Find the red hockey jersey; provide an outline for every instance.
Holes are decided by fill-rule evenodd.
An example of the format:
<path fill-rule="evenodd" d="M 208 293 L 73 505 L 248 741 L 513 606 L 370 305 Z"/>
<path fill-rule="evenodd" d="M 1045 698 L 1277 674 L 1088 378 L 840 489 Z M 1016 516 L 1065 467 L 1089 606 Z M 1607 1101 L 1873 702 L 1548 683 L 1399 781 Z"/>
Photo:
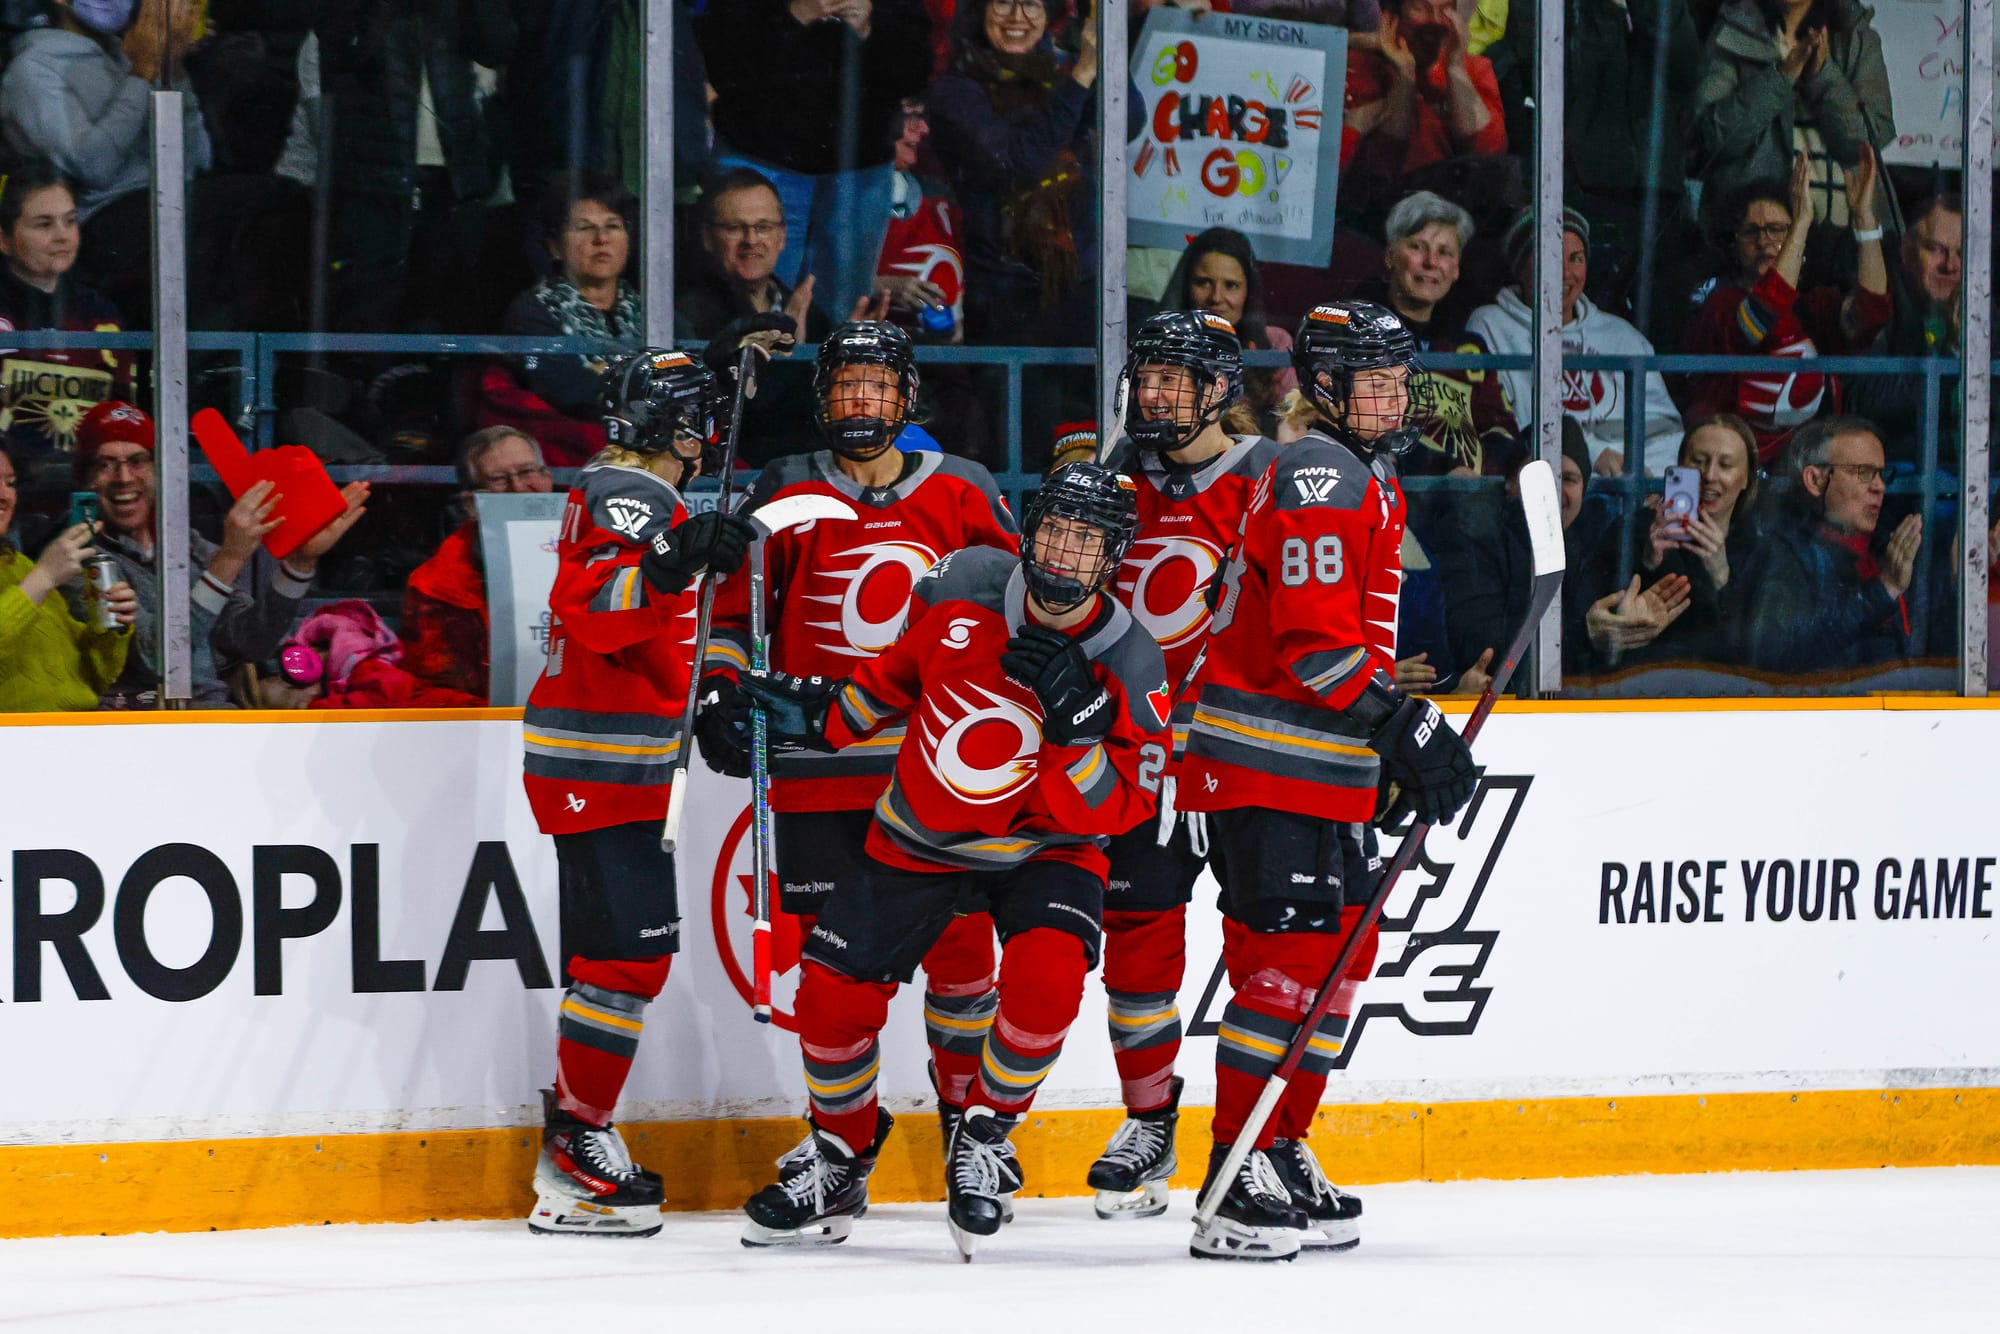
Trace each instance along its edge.
<path fill-rule="evenodd" d="M 767 620 L 774 668 L 803 676 L 845 677 L 892 646 L 905 625 L 912 587 L 938 560 L 956 550 L 985 546 L 1018 554 L 1018 529 L 989 471 L 966 459 L 931 452 L 907 454 L 903 475 L 890 487 L 866 488 L 840 470 L 829 451 L 779 458 L 766 467 L 749 492 L 746 512 L 783 495 L 803 492 L 836 495 L 856 508 L 857 520 L 819 521 L 777 534 L 766 542 Z M 834 755 L 816 753 L 775 755 L 772 768 L 772 807 L 784 812 L 870 810 L 888 782 L 904 732 L 896 725 Z M 705 669 L 733 674 L 748 664 L 749 570 L 747 564 L 719 588 Z"/>
<path fill-rule="evenodd" d="M 1219 455 L 1190 470 L 1164 467 L 1157 454 L 1147 450 L 1137 480 L 1139 531 L 1115 579 L 1116 593 L 1163 650 L 1170 690 L 1191 700 L 1192 691 L 1182 689 L 1209 631 L 1208 588 L 1236 544 L 1253 491 L 1280 451 L 1276 442 L 1260 436 L 1243 436 Z M 1187 711 L 1177 697 L 1173 725 L 1176 752 L 1185 744 Z"/>
<path fill-rule="evenodd" d="M 648 471 L 624 466 L 587 466 L 568 498 L 560 533 L 558 573 L 550 595 L 551 626 L 544 669 L 529 697 L 524 716 L 525 787 L 538 822 L 545 834 L 568 833 L 665 816 L 669 772 L 681 744 L 696 597 L 694 588 L 673 597 L 661 597 L 641 578 L 638 561 L 652 537 L 687 517 L 682 498 L 671 485 Z"/>
<path fill-rule="evenodd" d="M 1390 456 L 1378 452 L 1369 463 L 1328 435 L 1312 432 L 1282 452 L 1253 495 L 1239 552 L 1228 566 L 1205 664 L 1201 672 L 1178 784 L 1178 804 L 1189 811 L 1261 806 L 1351 822 L 1370 819 L 1376 803 L 1380 764 L 1364 729 L 1345 715 L 1377 669 L 1393 676 L 1405 505 Z"/>
<path fill-rule="evenodd" d="M 998 663 L 1007 642 L 1027 621 L 1025 579 L 1018 559 L 996 549 L 976 548 L 948 555 L 921 580 L 911 598 L 911 626 L 888 652 L 860 664 L 828 714 L 827 738 L 842 747 L 867 739 L 894 718 L 909 719 L 908 736 L 897 754 L 892 781 L 876 803 L 866 850 L 883 863 L 911 870 L 1000 869 L 1038 858 L 1071 862 L 1103 877 L 1108 863 L 1100 847 L 1108 836 L 1131 828 L 1150 813 L 1154 799 L 1140 783 L 1141 748 L 1166 739 L 1168 689 L 1159 647 L 1123 606 L 1106 597 L 1090 620 L 1070 630 L 1109 692 L 1110 729 L 1102 741 L 1086 746 L 1058 746 L 1041 736 L 1042 708 L 1035 693 L 1005 675 Z"/>

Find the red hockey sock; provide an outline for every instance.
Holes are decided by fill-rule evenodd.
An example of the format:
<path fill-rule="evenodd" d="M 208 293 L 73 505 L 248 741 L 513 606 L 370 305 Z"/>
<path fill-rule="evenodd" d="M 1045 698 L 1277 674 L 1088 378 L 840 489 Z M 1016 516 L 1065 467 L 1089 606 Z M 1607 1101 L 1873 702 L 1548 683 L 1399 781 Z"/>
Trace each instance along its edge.
<path fill-rule="evenodd" d="M 1133 1114 L 1164 1108 L 1170 1097 L 1170 1083 L 1184 1032 L 1176 1000 L 1185 970 L 1185 904 L 1163 912 L 1107 912 L 1104 917 L 1104 981 L 1108 1002 L 1108 1023 L 1125 1106 Z"/>
<path fill-rule="evenodd" d="M 940 1099 L 953 1105 L 964 1106 L 979 1069 L 981 1053 L 998 1005 L 999 994 L 995 984 L 994 926 L 986 913 L 956 917 L 922 961 L 926 977 L 925 1020 Z"/>
<path fill-rule="evenodd" d="M 859 981 L 807 959 L 795 1006 L 800 1025 L 800 1042 L 814 1125 L 838 1136 L 856 1152 L 865 1151 L 874 1140 L 877 1118 L 878 1037 L 897 984 Z"/>
<path fill-rule="evenodd" d="M 559 1106 L 567 1113 L 596 1126 L 609 1125 L 635 1056 L 647 1006 L 664 985 L 671 963 L 671 955 L 648 961 L 596 961 L 572 958 L 568 964 L 572 983 L 559 1008 L 556 1088 Z"/>
<path fill-rule="evenodd" d="M 1013 937 L 1004 947 L 1000 967 L 998 1012 L 985 1042 L 973 1098 L 1001 1113 L 1025 1113 L 1043 1079 L 1056 1060 L 1069 1027 L 1078 1013 L 1089 961 L 1083 941 L 1068 931 L 1036 926 Z"/>

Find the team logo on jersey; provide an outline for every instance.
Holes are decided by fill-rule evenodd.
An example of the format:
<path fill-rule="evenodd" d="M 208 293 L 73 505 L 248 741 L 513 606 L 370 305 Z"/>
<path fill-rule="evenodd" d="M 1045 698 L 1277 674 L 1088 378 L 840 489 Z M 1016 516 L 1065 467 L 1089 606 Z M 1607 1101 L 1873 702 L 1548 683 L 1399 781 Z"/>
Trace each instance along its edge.
<path fill-rule="evenodd" d="M 976 620 L 969 618 L 954 618 L 949 623 L 943 641 L 945 646 L 955 649 L 961 649 L 971 646 L 971 630 L 979 624 Z"/>
<path fill-rule="evenodd" d="M 964 688 L 974 699 L 949 687 L 928 693 L 915 730 L 922 743 L 923 760 L 935 777 L 961 799 L 973 804 L 999 803 L 1035 776 L 1034 759 L 1041 745 L 1040 717 L 1022 703 L 970 682 Z"/>
<path fill-rule="evenodd" d="M 1171 693 L 1169 683 L 1163 682 L 1157 689 L 1147 692 L 1146 697 L 1159 726 L 1163 728 L 1167 725 L 1170 715 Z"/>
<path fill-rule="evenodd" d="M 1207 588 L 1223 561 L 1224 552 L 1214 544 L 1198 538 L 1175 536 L 1146 538 L 1135 541 L 1117 578 L 1117 590 L 1136 618 L 1164 649 L 1171 649 L 1198 636 L 1208 624 L 1209 614 L 1205 599 Z"/>
<path fill-rule="evenodd" d="M 830 580 L 834 591 L 807 593 L 804 600 L 828 608 L 831 618 L 807 621 L 809 628 L 833 632 L 815 647 L 843 657 L 872 658 L 887 650 L 901 633 L 914 583 L 938 562 L 938 554 L 918 542 L 887 541 L 850 548 L 837 558 L 845 567 L 815 570 L 815 586 L 822 587 Z"/>
<path fill-rule="evenodd" d="M 1416 865 L 1400 878 L 1382 913 L 1377 961 L 1368 982 L 1359 990 L 1360 1005 L 1335 1066 L 1345 1068 L 1351 1061 L 1371 1020 L 1394 1020 L 1405 1032 L 1422 1037 L 1471 1035 L 1493 991 L 1481 978 L 1500 937 L 1479 910 L 1533 780 L 1525 776 L 1484 777 L 1474 798 L 1451 826 L 1431 830 Z M 1230 995 L 1222 962 L 1218 959 L 1189 1031 L 1191 1036 L 1212 1036 Z"/>
<path fill-rule="evenodd" d="M 637 540 L 653 515 L 652 507 L 644 501 L 623 497 L 613 497 L 604 502 L 606 516 L 612 530 Z"/>

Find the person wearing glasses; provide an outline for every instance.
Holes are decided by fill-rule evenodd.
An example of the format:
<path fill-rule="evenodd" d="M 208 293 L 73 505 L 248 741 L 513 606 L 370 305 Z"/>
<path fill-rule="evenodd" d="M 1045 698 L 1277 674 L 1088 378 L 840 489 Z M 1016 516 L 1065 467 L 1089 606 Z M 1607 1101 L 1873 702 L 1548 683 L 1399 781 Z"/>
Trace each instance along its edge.
<path fill-rule="evenodd" d="M 547 493 L 554 489 L 551 471 L 535 438 L 513 427 L 495 425 L 472 434 L 461 447 L 459 467 L 467 516 L 430 558 L 412 572 L 407 583 L 400 626 L 403 643 L 402 668 L 431 687 L 431 702 L 444 706 L 481 707 L 489 702 L 490 668 L 489 612 L 478 517 L 470 498 L 477 493 Z"/>
<path fill-rule="evenodd" d="M 606 444 L 595 405 L 602 373 L 620 351 L 638 347 L 645 331 L 640 292 L 624 276 L 632 252 L 628 219 L 636 214 L 636 201 L 613 179 L 594 172 L 572 179 L 558 178 L 543 195 L 542 228 L 556 271 L 516 297 L 502 317 L 501 332 L 508 335 L 592 339 L 603 347 L 587 356 L 522 355 L 489 366 L 481 380 L 480 426 L 508 425 L 532 435 L 558 467 L 581 464 Z"/>
<path fill-rule="evenodd" d="M 1924 592 L 1916 583 L 1917 559 L 1923 536 L 1922 515 L 1911 513 L 1884 540 L 1878 540 L 1885 498 L 1884 447 L 1876 427 L 1863 418 L 1835 415 L 1814 419 L 1794 433 L 1789 448 L 1792 509 L 1760 541 L 1742 576 L 1745 616 L 1724 630 L 1735 659 L 1754 669 L 1785 674 L 1866 668 L 1905 658 L 1912 652 L 1912 607 Z"/>
<path fill-rule="evenodd" d="M 247 489 L 227 511 L 220 545 L 190 531 L 191 609 L 191 695 L 196 707 L 225 708 L 231 704 L 224 678 L 240 662 L 261 662 L 274 655 L 310 589 L 319 561 L 365 514 L 369 483 L 356 481 L 342 489 L 348 511 L 279 562 L 261 549 L 264 537 L 278 529 L 280 496 L 267 481 Z M 160 593 L 154 424 L 149 415 L 130 403 L 107 399 L 86 413 L 77 426 L 74 465 L 76 485 L 96 492 L 103 522 L 93 545 L 116 561 L 120 579 L 137 593 L 133 640 L 123 670 L 102 696 L 106 708 L 155 707 L 160 686 L 159 637 Z M 79 583 L 64 590 L 80 619 L 88 597 Z"/>
<path fill-rule="evenodd" d="M 1769 182 L 1746 187 L 1718 211 L 1727 274 L 1714 281 L 1688 328 L 1684 351 L 1695 354 L 1761 355 L 1784 359 L 1765 372 L 1696 374 L 1690 416 L 1701 420 L 1729 412 L 1748 422 L 1755 433 L 1759 463 L 1777 465 L 1794 430 L 1817 413 L 1842 405 L 1845 386 L 1831 375 L 1806 371 L 1802 362 L 1820 355 L 1862 354 L 1887 324 L 1893 312 L 1882 236 L 1874 207 L 1879 162 L 1872 148 L 1863 144 L 1859 164 L 1845 173 L 1847 200 L 1857 254 L 1856 285 L 1850 292 L 1829 286 L 1800 291 L 1812 220 L 1810 162 L 1804 152 L 1795 156 L 1789 184 Z"/>

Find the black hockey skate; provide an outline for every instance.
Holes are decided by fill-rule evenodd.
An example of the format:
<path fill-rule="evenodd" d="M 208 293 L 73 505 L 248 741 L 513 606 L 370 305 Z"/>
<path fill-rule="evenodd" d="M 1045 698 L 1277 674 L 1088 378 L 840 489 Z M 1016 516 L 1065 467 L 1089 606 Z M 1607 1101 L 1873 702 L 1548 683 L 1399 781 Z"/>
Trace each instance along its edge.
<path fill-rule="evenodd" d="M 531 1232 L 541 1235 L 590 1235 L 648 1238 L 661 1230 L 660 1208 L 664 1195 L 661 1177 L 633 1164 L 620 1134 L 613 1126 L 595 1127 L 559 1109 L 552 1090 L 544 1090 L 545 1129 L 543 1146 L 535 1172 L 536 1203 L 527 1223 Z"/>
<path fill-rule="evenodd" d="M 1168 1209 L 1168 1181 L 1176 1169 L 1175 1134 L 1183 1082 L 1177 1075 L 1170 1082 L 1170 1101 L 1160 1109 L 1128 1116 L 1111 1138 L 1106 1150 L 1088 1172 L 1087 1183 L 1096 1190 L 1095 1211 L 1100 1219 L 1128 1219 L 1157 1217 Z"/>
<path fill-rule="evenodd" d="M 1266 1151 L 1251 1150 L 1236 1173 L 1214 1218 L 1205 1226 L 1198 1221 L 1190 1245 L 1190 1255 L 1206 1259 L 1269 1261 L 1295 1259 L 1310 1221 L 1294 1202 Z M 1213 1147 L 1203 1194 L 1219 1174 L 1231 1147 L 1218 1142 Z"/>
<path fill-rule="evenodd" d="M 981 1106 L 968 1107 L 953 1129 L 947 1154 L 948 1229 L 964 1260 L 970 1263 L 980 1239 L 996 1233 L 1006 1219 L 1002 1205 L 1004 1166 L 1012 1152 L 1006 1140 L 1020 1120 L 1018 1116 L 998 1113 Z"/>
<path fill-rule="evenodd" d="M 1024 1188 L 1025 1178 L 1012 1144 L 1009 1140 L 1000 1147 L 1003 1159 L 1001 1167 L 1001 1220 L 1003 1224 L 1012 1222 L 1015 1214 L 1014 1196 Z M 955 1127 L 963 1115 L 963 1106 L 945 1099 L 940 1085 L 934 1061 L 928 1069 L 937 1096 L 942 1152 L 948 1170 L 951 1138 Z"/>
<path fill-rule="evenodd" d="M 1361 1199 L 1332 1185 L 1308 1145 L 1302 1140 L 1275 1139 L 1269 1155 L 1294 1204 L 1306 1214 L 1310 1223 L 1300 1245 L 1306 1251 L 1343 1251 L 1359 1245 L 1359 1221 L 1363 1211 Z"/>
<path fill-rule="evenodd" d="M 744 1207 L 748 1219 L 740 1238 L 745 1247 L 810 1246 L 839 1244 L 850 1234 L 853 1220 L 866 1212 L 868 1179 L 894 1120 L 886 1111 L 879 1111 L 875 1140 L 858 1153 L 838 1136 L 815 1127 L 807 1140 L 778 1160 L 780 1180 L 754 1194 Z"/>

